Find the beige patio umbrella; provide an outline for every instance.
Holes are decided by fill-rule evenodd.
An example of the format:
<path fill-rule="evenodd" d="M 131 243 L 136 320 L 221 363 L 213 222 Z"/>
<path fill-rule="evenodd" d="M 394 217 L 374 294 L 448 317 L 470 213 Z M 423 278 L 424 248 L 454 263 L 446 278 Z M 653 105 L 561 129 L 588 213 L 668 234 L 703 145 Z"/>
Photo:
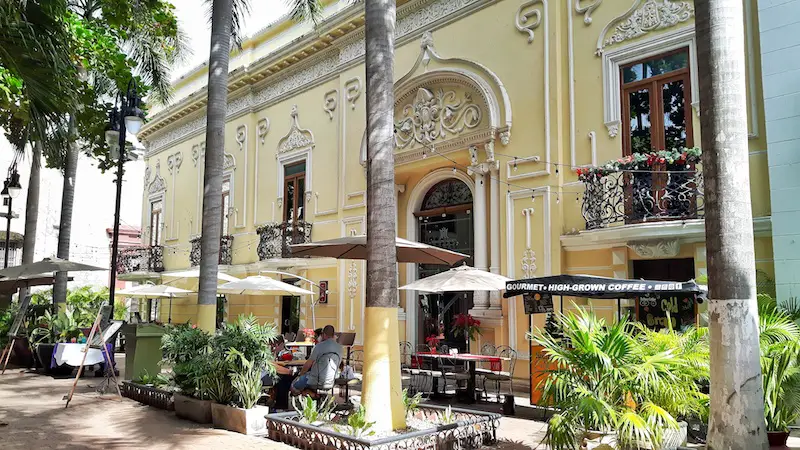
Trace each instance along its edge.
<path fill-rule="evenodd" d="M 168 285 L 176 285 L 186 281 L 186 287 L 195 291 L 199 290 L 199 268 L 192 269 L 183 271 L 162 273 L 161 276 L 162 283 Z M 224 283 L 240 280 L 240 279 L 222 272 L 217 272 L 217 284 Z"/>
<path fill-rule="evenodd" d="M 512 281 L 510 278 L 483 270 L 464 265 L 413 282 L 398 289 L 412 290 L 435 293 L 448 292 L 475 291 L 497 291 L 504 290 L 506 282 Z"/>
<path fill-rule="evenodd" d="M 108 268 L 89 265 L 53 257 L 51 258 L 45 258 L 41 261 L 7 268 L 0 271 L 0 276 L 6 280 L 31 278 L 30 277 L 47 273 L 51 274 L 57 272 L 94 271 L 108 270 Z"/>
<path fill-rule="evenodd" d="M 258 275 L 220 285 L 217 290 L 219 293 L 223 293 L 245 295 L 314 295 L 313 292 L 269 277 Z"/>
<path fill-rule="evenodd" d="M 365 260 L 367 256 L 367 235 L 359 235 L 311 243 L 290 245 L 292 256 L 296 257 L 313 256 L 343 259 Z M 401 263 L 413 263 L 447 265 L 452 265 L 469 257 L 468 255 L 421 243 L 396 237 L 397 261 Z"/>
<path fill-rule="evenodd" d="M 126 290 L 129 292 L 125 295 L 132 297 L 137 297 L 149 299 L 156 298 L 169 298 L 168 323 L 171 323 L 171 319 L 172 299 L 175 297 L 182 297 L 195 292 L 193 291 L 179 288 L 161 284 L 163 285 L 146 285 L 139 287 L 139 286 Z"/>

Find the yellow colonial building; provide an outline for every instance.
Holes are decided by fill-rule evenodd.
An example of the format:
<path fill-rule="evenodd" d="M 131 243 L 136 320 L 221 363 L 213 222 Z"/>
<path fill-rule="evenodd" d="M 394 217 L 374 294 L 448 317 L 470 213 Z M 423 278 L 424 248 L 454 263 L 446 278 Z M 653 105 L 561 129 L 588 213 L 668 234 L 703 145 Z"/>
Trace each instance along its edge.
<path fill-rule="evenodd" d="M 395 63 L 395 151 L 398 236 L 468 253 L 470 265 L 515 278 L 563 274 L 585 274 L 624 278 L 683 280 L 704 275 L 706 264 L 701 167 L 664 165 L 654 173 L 612 173 L 586 183 L 579 180 L 575 170 L 638 153 L 695 146 L 700 144 L 696 41 L 693 3 L 683 0 L 398 0 Z M 265 271 L 285 272 L 274 276 L 293 282 L 291 273 L 327 285 L 327 296 L 311 298 L 230 296 L 220 300 L 219 320 L 249 312 L 286 330 L 332 324 L 339 330 L 357 332 L 356 344 L 362 343 L 366 268 L 364 261 L 291 258 L 289 243 L 313 242 L 366 232 L 364 15 L 362 3 L 327 2 L 323 21 L 315 28 L 283 18 L 250 38 L 232 55 L 225 151 L 223 201 L 225 208 L 220 270 L 239 278 Z M 124 254 L 120 278 L 143 280 L 198 265 L 201 224 L 207 65 L 202 65 L 175 82 L 176 100 L 164 109 L 153 111 L 138 137 L 147 147 L 146 185 L 143 199 L 144 247 Z M 467 293 L 433 297 L 400 291 L 401 338 L 417 344 L 443 327 L 447 337 L 453 314 L 468 312 L 482 320 L 480 342 L 511 346 L 520 352 L 515 376 L 527 379 L 531 316 L 524 314 L 522 300 Z M 764 277 L 773 277 L 770 202 L 756 0 L 745 0 L 745 20 L 750 151 L 750 170 L 757 266 Z M 444 269 L 434 266 L 399 264 L 399 285 Z M 196 320 L 197 299 L 173 300 L 172 322 Z M 613 320 L 618 311 L 615 301 L 575 299 Z M 166 302 L 159 309 L 161 320 L 167 321 Z M 542 326 L 545 318 L 536 314 L 532 323 Z M 633 301 L 619 305 L 636 313 Z"/>

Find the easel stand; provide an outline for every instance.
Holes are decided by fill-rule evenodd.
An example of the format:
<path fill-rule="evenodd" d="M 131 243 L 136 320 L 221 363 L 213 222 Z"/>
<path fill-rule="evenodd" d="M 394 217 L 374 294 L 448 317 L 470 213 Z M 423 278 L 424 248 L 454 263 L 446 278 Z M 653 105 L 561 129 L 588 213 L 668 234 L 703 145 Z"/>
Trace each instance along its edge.
<path fill-rule="evenodd" d="M 2 370 L 0 374 L 4 374 L 12 352 L 17 337 L 15 335 L 10 341 L 8 345 L 4 348 L 2 353 L 0 356 L 0 361 L 3 361 L 3 366 Z"/>
<path fill-rule="evenodd" d="M 3 367 L 0 375 L 4 374 L 16 341 L 18 339 L 26 338 L 26 327 L 23 326 L 25 317 L 28 311 L 31 299 L 30 295 L 21 300 L 20 308 L 10 329 L 8 335 L 11 339 L 9 343 L 0 355 L 0 361 L 3 361 Z"/>
<path fill-rule="evenodd" d="M 72 398 L 80 378 L 83 372 L 85 360 L 94 338 L 97 333 L 101 336 L 100 343 L 100 348 L 104 355 L 106 370 L 105 375 L 107 379 L 104 380 L 104 384 L 113 384 L 119 397 L 122 398 L 121 392 L 112 366 L 112 360 L 107 347 L 103 331 L 100 326 L 103 315 L 103 308 L 101 308 L 91 329 L 90 334 L 87 339 L 86 347 L 84 349 L 84 354 L 72 387 L 69 393 L 62 398 L 66 401 L 65 409 L 67 408 Z"/>

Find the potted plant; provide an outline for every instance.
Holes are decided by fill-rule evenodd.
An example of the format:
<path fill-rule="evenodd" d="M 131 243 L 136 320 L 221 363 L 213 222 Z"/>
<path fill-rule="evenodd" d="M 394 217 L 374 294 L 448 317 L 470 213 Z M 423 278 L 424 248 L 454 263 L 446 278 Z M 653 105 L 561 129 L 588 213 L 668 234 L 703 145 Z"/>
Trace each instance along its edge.
<path fill-rule="evenodd" d="M 162 365 L 170 365 L 172 369 L 172 380 L 178 391 L 173 394 L 175 414 L 179 417 L 203 424 L 211 423 L 211 404 L 206 387 L 211 371 L 215 366 L 214 362 L 209 358 L 209 334 L 193 325 L 189 324 L 170 325 L 162 338 Z"/>
<path fill-rule="evenodd" d="M 759 306 L 761 361 L 767 433 L 770 446 L 785 447 L 789 434 L 789 426 L 794 425 L 800 415 L 800 330 L 795 322 L 800 316 L 800 306 L 795 301 L 785 302 L 780 306 L 769 296 L 759 294 Z"/>
<path fill-rule="evenodd" d="M 431 350 L 435 351 L 439 345 L 440 343 L 440 337 L 436 335 L 431 335 L 425 338 L 426 345 L 431 348 Z"/>
<path fill-rule="evenodd" d="M 557 316 L 564 339 L 559 341 L 544 330 L 536 329 L 531 333 L 532 340 L 543 348 L 543 355 L 557 367 L 547 371 L 547 377 L 536 387 L 543 390 L 540 403 L 559 411 L 550 418 L 544 441 L 552 450 L 571 449 L 583 444 L 584 439 L 597 439 L 613 448 L 662 448 L 665 430 L 680 428 L 673 413 L 702 409 L 703 397 L 693 379 L 700 370 L 690 360 L 689 351 L 676 351 L 667 341 L 662 347 L 648 348 L 647 338 L 636 339 L 634 327 L 624 318 L 614 324 L 607 324 L 591 312 L 578 307 L 576 312 Z M 697 364 L 702 365 L 703 358 L 699 356 Z M 705 335 L 701 333 L 696 339 L 703 340 Z M 682 344 L 689 345 L 688 339 Z"/>
<path fill-rule="evenodd" d="M 265 417 L 269 412 L 269 407 L 256 405 L 262 394 L 261 368 L 255 365 L 236 349 L 232 348 L 228 350 L 227 361 L 231 370 L 228 375 L 236 398 L 232 405 L 212 403 L 212 421 L 215 427 L 244 434 L 254 434 L 263 432 L 267 429 Z"/>
<path fill-rule="evenodd" d="M 315 333 L 313 329 L 308 328 L 304 328 L 302 331 L 304 336 L 304 340 L 309 343 L 314 342 L 315 338 Z"/>
<path fill-rule="evenodd" d="M 466 342 L 466 350 L 469 351 L 470 341 L 475 339 L 477 335 L 481 335 L 480 326 L 481 322 L 469 314 L 458 314 L 454 316 L 452 325 L 453 327 L 453 332 L 455 336 L 463 336 Z"/>

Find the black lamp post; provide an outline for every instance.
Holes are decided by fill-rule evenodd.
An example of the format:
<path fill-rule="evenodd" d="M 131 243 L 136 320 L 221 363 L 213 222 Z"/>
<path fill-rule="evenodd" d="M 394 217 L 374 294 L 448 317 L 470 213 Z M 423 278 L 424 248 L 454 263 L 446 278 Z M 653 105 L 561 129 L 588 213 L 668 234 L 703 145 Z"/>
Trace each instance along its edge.
<path fill-rule="evenodd" d="M 8 198 L 7 223 L 5 239 L 4 262 L 4 268 L 8 268 L 10 239 L 10 228 L 12 216 L 12 202 L 20 193 L 22 189 L 20 182 L 20 177 L 17 171 L 16 158 L 10 167 L 7 179 L 4 182 L 4 186 L 0 194 L 4 198 Z"/>
<path fill-rule="evenodd" d="M 109 293 L 109 299 L 111 311 L 111 318 L 113 319 L 115 301 L 114 300 L 117 269 L 120 217 L 120 207 L 122 190 L 123 168 L 126 157 L 126 131 L 137 134 L 144 122 L 144 112 L 139 108 L 141 99 L 137 96 L 137 83 L 133 79 L 129 82 L 126 94 L 119 93 L 114 107 L 109 114 L 109 124 L 105 133 L 106 142 L 111 152 L 111 159 L 117 158 L 116 197 L 111 259 Z"/>

